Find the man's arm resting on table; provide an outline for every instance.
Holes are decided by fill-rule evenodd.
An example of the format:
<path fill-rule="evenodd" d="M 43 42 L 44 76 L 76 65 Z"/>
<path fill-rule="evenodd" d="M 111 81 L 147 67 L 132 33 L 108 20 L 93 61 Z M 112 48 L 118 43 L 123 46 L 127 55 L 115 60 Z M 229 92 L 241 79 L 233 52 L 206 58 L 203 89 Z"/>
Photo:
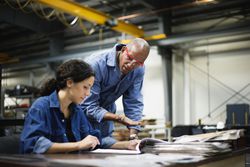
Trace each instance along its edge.
<path fill-rule="evenodd" d="M 123 124 L 127 126 L 139 125 L 142 124 L 138 121 L 134 121 L 128 118 L 124 115 L 120 115 L 114 114 L 110 112 L 106 112 L 103 118 L 105 120 L 112 120 Z"/>
<path fill-rule="evenodd" d="M 106 114 L 105 112 L 104 119 L 107 120 L 112 120 L 123 124 L 127 126 L 130 125 L 130 126 L 133 125 L 140 125 L 141 123 L 142 122 L 134 121 L 133 121 L 125 116 L 126 115 L 119 115 L 108 112 Z M 131 128 L 129 130 L 130 137 L 129 135 L 129 140 L 139 139 L 138 138 L 138 133 L 139 131 L 135 129 Z"/>

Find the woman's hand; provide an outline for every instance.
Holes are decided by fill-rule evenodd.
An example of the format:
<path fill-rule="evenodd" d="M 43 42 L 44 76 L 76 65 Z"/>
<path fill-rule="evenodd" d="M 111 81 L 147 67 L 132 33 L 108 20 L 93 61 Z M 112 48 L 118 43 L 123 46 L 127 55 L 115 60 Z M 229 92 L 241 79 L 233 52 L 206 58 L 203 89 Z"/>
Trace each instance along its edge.
<path fill-rule="evenodd" d="M 82 140 L 78 142 L 78 149 L 81 150 L 85 150 L 92 149 L 90 150 L 94 149 L 97 145 L 100 145 L 100 143 L 97 137 L 90 135 L 89 135 L 83 139 Z"/>

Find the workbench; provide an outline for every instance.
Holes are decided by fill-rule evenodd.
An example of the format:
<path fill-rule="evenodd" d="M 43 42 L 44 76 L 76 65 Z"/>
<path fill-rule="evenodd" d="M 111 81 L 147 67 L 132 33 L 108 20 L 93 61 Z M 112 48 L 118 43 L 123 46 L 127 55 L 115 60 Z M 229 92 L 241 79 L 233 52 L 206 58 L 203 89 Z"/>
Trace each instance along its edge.
<path fill-rule="evenodd" d="M 129 167 L 133 166 L 146 167 L 148 166 L 153 167 L 159 167 L 163 166 L 174 167 L 219 167 L 223 166 L 230 167 L 240 167 L 247 166 L 249 162 L 250 165 L 250 155 L 249 148 L 244 148 L 232 152 L 211 157 L 202 160 L 197 162 L 187 163 L 180 162 L 178 163 L 172 163 L 167 161 L 167 156 L 163 154 L 163 155 L 146 154 L 130 155 L 99 154 L 84 153 L 70 154 L 11 154 L 0 154 L 0 166 L 2 167 L 6 166 L 17 167 L 62 167 L 68 166 L 73 167 L 88 166 L 113 167 L 118 166 Z"/>

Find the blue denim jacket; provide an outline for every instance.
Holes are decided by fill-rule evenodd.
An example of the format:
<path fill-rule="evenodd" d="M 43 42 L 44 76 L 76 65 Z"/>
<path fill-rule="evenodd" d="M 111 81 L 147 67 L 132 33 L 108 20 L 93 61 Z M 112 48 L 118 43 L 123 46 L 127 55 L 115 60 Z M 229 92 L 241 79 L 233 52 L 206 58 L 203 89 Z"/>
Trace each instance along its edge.
<path fill-rule="evenodd" d="M 144 67 L 140 67 L 130 72 L 122 78 L 120 70 L 117 64 L 117 52 L 125 45 L 117 44 L 111 50 L 102 53 L 98 55 L 93 55 L 89 57 L 86 61 L 90 64 L 95 71 L 95 81 L 90 94 L 81 105 L 83 109 L 86 113 L 91 123 L 95 129 L 99 129 L 103 138 L 102 143 L 104 148 L 110 146 L 116 142 L 112 137 L 112 134 L 114 127 L 113 121 L 104 121 L 103 118 L 106 112 L 116 113 L 116 107 L 115 102 L 121 95 L 123 98 L 123 106 L 125 115 L 129 118 L 135 121 L 141 120 L 143 107 L 143 100 L 141 92 L 142 87 L 145 68 Z M 131 126 L 127 128 L 132 128 L 140 130 L 140 126 Z"/>
<path fill-rule="evenodd" d="M 53 142 L 62 143 L 68 142 L 66 134 L 66 124 L 64 116 L 60 109 L 60 106 L 56 90 L 51 95 L 38 98 L 33 104 L 29 110 L 27 115 L 25 119 L 24 128 L 21 135 L 20 148 L 20 153 L 42 153 L 46 152 L 49 147 L 51 147 Z M 76 140 L 76 141 L 80 141 L 88 135 L 92 135 L 98 137 L 100 141 L 100 132 L 92 128 L 84 113 L 79 105 L 72 104 L 69 109 L 72 111 L 71 120 L 72 131 Z"/>

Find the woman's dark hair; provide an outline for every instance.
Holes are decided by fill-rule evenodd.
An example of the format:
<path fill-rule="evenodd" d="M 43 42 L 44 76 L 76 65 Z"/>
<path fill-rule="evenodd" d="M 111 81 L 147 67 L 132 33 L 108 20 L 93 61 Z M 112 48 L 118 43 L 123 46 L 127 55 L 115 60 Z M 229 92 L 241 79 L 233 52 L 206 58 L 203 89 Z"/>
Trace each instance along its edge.
<path fill-rule="evenodd" d="M 56 73 L 56 79 L 53 79 L 55 78 L 49 80 L 42 86 L 40 95 L 43 96 L 50 95 L 54 90 L 58 90 L 57 91 L 66 87 L 66 82 L 68 79 L 72 79 L 74 83 L 80 82 L 92 76 L 95 76 L 95 74 L 93 70 L 89 64 L 81 60 L 79 60 L 73 59 L 75 60 L 70 60 L 62 64 L 57 68 Z"/>

